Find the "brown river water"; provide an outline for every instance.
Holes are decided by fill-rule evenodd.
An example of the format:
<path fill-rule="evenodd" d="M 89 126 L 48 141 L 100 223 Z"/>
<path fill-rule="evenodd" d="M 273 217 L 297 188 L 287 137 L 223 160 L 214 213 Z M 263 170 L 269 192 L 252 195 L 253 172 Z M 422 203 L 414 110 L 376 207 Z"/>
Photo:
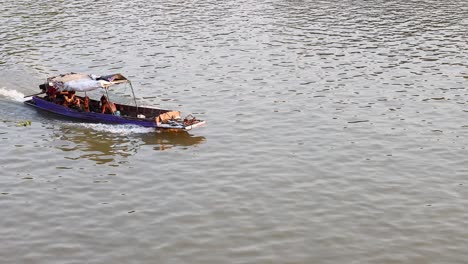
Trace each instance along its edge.
<path fill-rule="evenodd" d="M 197 1 L 102 1 L 0 0 L 0 263 L 203 263 L 294 263 L 347 264 L 468 263 L 468 2 L 464 0 L 287 1 L 283 0 Z M 184 133 L 164 133 L 140 127 L 79 123 L 41 113 L 23 104 L 23 96 L 38 92 L 38 85 L 47 77 L 71 71 L 98 74 L 119 72 L 131 79 L 140 104 L 180 110 L 209 121 L 204 127 Z M 28 119 L 32 125 L 21 126 Z"/>

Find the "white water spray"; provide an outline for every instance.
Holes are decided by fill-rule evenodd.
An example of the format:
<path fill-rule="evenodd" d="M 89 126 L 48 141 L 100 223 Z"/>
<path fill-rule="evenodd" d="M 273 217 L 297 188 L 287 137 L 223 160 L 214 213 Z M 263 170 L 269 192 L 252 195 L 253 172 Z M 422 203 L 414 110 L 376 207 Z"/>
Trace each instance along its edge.
<path fill-rule="evenodd" d="M 28 99 L 26 99 L 24 98 L 24 94 L 15 90 L 10 90 L 3 87 L 1 87 L 0 90 L 0 97 L 5 97 L 13 100 L 19 102 L 23 102 Z"/>
<path fill-rule="evenodd" d="M 76 123 L 77 126 L 86 128 L 101 132 L 106 132 L 115 134 L 126 135 L 135 134 L 148 133 L 155 132 L 155 128 L 144 127 L 135 125 L 117 125 L 105 124 L 83 123 Z"/>

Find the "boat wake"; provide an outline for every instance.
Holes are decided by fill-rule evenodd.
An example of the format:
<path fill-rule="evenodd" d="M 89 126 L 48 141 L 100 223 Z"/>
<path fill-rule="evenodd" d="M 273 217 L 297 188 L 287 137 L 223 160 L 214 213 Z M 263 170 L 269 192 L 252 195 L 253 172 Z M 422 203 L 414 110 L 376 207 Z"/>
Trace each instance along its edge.
<path fill-rule="evenodd" d="M 73 124 L 83 128 L 90 129 L 100 132 L 105 132 L 115 134 L 123 135 L 138 134 L 155 132 L 155 128 L 141 127 L 142 126 L 132 125 L 119 125 L 105 124 L 83 123 L 75 123 Z"/>
<path fill-rule="evenodd" d="M 3 87 L 0 87 L 0 97 L 5 97 L 13 100 L 19 102 L 23 102 L 27 99 L 24 98 L 24 94 L 15 90 L 9 90 Z"/>

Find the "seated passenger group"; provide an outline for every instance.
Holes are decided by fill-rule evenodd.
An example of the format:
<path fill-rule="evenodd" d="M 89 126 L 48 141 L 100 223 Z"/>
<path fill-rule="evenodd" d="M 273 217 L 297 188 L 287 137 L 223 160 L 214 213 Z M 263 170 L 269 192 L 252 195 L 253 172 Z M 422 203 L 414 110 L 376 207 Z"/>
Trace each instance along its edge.
<path fill-rule="evenodd" d="M 87 95 L 82 99 L 78 98 L 75 91 L 66 91 L 58 92 L 54 89 L 52 89 L 56 91 L 47 91 L 47 99 L 52 102 L 63 105 L 63 106 L 86 112 L 91 112 L 90 103 L 90 99 Z M 120 111 L 118 111 L 116 105 L 112 102 L 110 102 L 104 94 L 100 100 L 101 104 L 100 111 L 102 113 L 110 114 L 120 116 Z"/>

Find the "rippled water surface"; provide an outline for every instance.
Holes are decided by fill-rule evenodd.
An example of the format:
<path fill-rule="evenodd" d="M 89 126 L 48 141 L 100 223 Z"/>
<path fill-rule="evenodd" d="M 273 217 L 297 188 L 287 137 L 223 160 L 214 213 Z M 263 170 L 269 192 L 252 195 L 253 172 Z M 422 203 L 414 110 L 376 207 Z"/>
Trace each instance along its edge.
<path fill-rule="evenodd" d="M 387 263 L 468 263 L 468 149 L 468 2 L 464 0 L 426 1 L 137 1 L 0 1 L 0 249 L 1 263 Z M 141 103 L 192 113 L 208 122 L 207 126 L 185 133 L 164 133 L 138 127 L 80 123 L 59 119 L 24 106 L 22 96 L 38 92 L 37 85 L 49 76 L 71 71 L 100 74 L 120 72 L 132 80 Z"/>

